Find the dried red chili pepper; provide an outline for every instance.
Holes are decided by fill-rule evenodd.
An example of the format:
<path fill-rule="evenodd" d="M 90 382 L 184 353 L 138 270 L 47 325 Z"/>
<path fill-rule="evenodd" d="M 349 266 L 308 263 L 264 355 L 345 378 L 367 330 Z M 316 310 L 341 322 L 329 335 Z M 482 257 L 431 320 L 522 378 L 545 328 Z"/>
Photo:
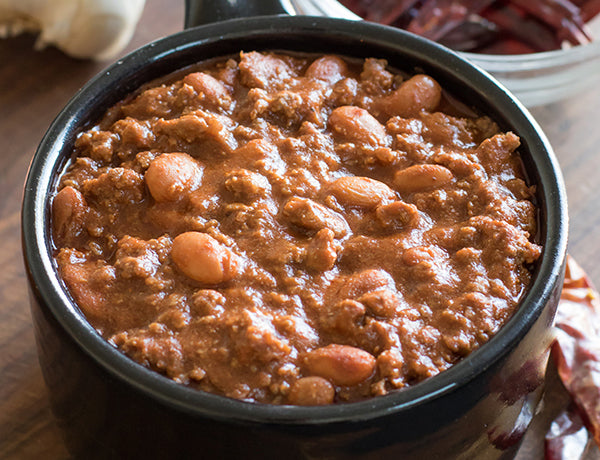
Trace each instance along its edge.
<path fill-rule="evenodd" d="M 570 407 L 563 412 L 553 421 L 545 438 L 545 460 L 576 460 L 581 459 L 585 451 L 589 438 L 589 434 L 576 408 Z"/>
<path fill-rule="evenodd" d="M 560 43 L 556 35 L 551 30 L 532 18 L 519 8 L 512 5 L 500 5 L 491 9 L 484 14 L 486 18 L 497 25 L 503 33 L 501 39 L 511 38 L 526 46 L 525 50 L 528 52 L 535 52 L 548 51 L 560 47 Z M 515 48 L 507 48 L 511 54 L 520 54 L 515 52 Z"/>
<path fill-rule="evenodd" d="M 570 395 L 578 414 L 598 446 L 600 445 L 600 300 L 591 283 L 583 271 L 573 260 L 569 258 L 562 292 L 555 323 L 557 337 L 552 348 L 552 355 L 556 363 L 559 376 L 564 386 Z M 551 455 L 558 455 L 556 447 L 560 442 L 565 443 L 573 430 L 564 430 L 563 437 L 556 435 L 549 436 L 553 440 L 549 446 L 554 446 Z M 556 456 L 551 458 L 572 460 L 577 457 Z M 555 424 L 564 426 L 564 420 L 557 420 Z M 572 446 L 574 438 L 570 438 L 569 442 Z"/>
<path fill-rule="evenodd" d="M 581 16 L 581 9 L 568 0 L 511 0 L 510 2 L 538 19 L 553 28 L 559 40 L 566 40 L 573 44 L 584 44 L 592 40 Z"/>
<path fill-rule="evenodd" d="M 461 51 L 467 51 L 506 54 L 517 54 L 551 50 L 560 48 L 565 41 L 575 45 L 588 43 L 592 39 L 585 23 L 600 13 L 600 0 L 394 0 L 339 0 L 346 6 L 366 19 L 406 29 Z"/>
<path fill-rule="evenodd" d="M 347 7 L 368 21 L 377 22 L 384 24 L 391 24 L 417 4 L 420 0 L 347 0 L 343 2 Z"/>
<path fill-rule="evenodd" d="M 407 30 L 431 39 L 431 40 L 438 41 L 452 31 L 466 22 L 468 16 L 472 14 L 477 14 L 492 4 L 495 0 L 464 0 L 459 2 L 452 0 L 429 0 L 420 8 L 419 13 L 407 26 Z"/>
<path fill-rule="evenodd" d="M 588 0 L 583 2 L 582 1 L 581 10 L 581 16 L 583 21 L 587 23 L 588 22 L 600 13 L 600 0 Z"/>

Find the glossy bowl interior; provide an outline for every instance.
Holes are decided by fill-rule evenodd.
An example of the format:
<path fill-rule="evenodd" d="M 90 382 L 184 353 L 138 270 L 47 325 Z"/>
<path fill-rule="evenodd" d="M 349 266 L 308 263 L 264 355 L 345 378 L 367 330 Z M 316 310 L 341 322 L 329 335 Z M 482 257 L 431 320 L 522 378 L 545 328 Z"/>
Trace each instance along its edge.
<path fill-rule="evenodd" d="M 539 106 L 558 101 L 583 91 L 600 81 L 600 16 L 588 24 L 591 32 L 597 39 L 589 44 L 551 51 L 531 54 L 509 55 L 499 55 L 472 53 L 458 53 L 491 74 L 506 87 L 527 107 Z M 335 0 L 282 0 L 288 14 L 303 14 L 345 18 L 351 20 L 362 20 L 359 16 L 344 7 Z"/>
<path fill-rule="evenodd" d="M 176 414 L 176 420 L 189 424 L 198 419 L 265 427 L 287 431 L 297 427 L 316 436 L 347 425 L 368 424 L 372 432 L 378 421 L 388 424 L 402 416 L 404 430 L 393 435 L 408 442 L 430 427 L 432 416 L 440 427 L 451 426 L 458 416 L 476 405 L 490 393 L 490 384 L 514 357 L 517 368 L 526 359 L 531 347 L 543 354 L 549 342 L 547 332 L 555 310 L 565 262 L 567 227 L 566 197 L 559 168 L 548 141 L 524 107 L 492 79 L 457 55 L 438 45 L 398 30 L 377 25 L 326 18 L 294 17 L 264 17 L 229 21 L 188 30 L 150 44 L 117 62 L 82 88 L 57 117 L 43 139 L 33 160 L 25 187 L 22 219 L 24 255 L 29 278 L 42 365 L 52 396 L 64 391 L 59 384 L 52 383 L 57 372 L 66 383 L 74 371 L 67 365 L 57 371 L 48 363 L 53 352 L 51 342 L 63 342 L 101 375 L 99 385 L 117 384 L 165 412 Z M 393 67 L 409 71 L 424 71 L 438 80 L 450 93 L 496 120 L 502 129 L 517 132 L 522 140 L 522 157 L 530 180 L 537 185 L 536 199 L 540 208 L 540 241 L 545 250 L 536 268 L 533 283 L 514 316 L 488 343 L 448 370 L 411 388 L 361 402 L 321 407 L 298 407 L 251 404 L 189 389 L 135 363 L 106 342 L 86 321 L 59 278 L 54 261 L 50 229 L 50 208 L 60 172 L 68 161 L 75 136 L 100 117 L 106 109 L 146 82 L 193 63 L 213 57 L 237 53 L 241 49 L 274 49 L 386 58 Z M 75 398 L 75 390 L 70 386 L 71 394 L 61 395 L 63 404 Z M 112 402 L 105 411 L 119 411 Z M 113 394 L 113 390 L 104 389 L 102 394 Z M 424 414 L 421 421 L 415 414 Z"/>

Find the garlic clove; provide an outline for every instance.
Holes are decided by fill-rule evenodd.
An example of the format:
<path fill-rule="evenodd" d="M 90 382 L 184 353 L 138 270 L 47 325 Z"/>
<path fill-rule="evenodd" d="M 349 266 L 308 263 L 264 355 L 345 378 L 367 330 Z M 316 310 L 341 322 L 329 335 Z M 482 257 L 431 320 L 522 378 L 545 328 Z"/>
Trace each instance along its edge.
<path fill-rule="evenodd" d="M 54 45 L 71 56 L 80 58 L 109 59 L 117 55 L 130 41 L 144 6 L 146 0 L 0 0 L 0 35 L 14 35 L 23 31 L 40 31 L 36 48 L 41 48 L 49 44 Z"/>

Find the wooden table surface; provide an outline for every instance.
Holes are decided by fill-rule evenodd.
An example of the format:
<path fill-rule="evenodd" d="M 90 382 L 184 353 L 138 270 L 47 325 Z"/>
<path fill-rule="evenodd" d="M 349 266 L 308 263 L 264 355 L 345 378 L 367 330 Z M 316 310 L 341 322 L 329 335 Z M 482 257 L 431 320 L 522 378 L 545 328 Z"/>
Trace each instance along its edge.
<path fill-rule="evenodd" d="M 43 381 L 37 360 L 20 245 L 20 204 L 27 167 L 38 144 L 52 120 L 78 88 L 108 64 L 71 59 L 51 47 L 39 52 L 33 49 L 34 37 L 23 36 L 0 41 L 0 438 L 0 459 L 60 459 L 68 457 L 58 430 L 53 422 Z M 600 224 L 600 84 L 594 88 L 569 100 L 532 110 L 551 141 L 565 175 L 570 207 L 570 252 L 588 273 L 596 285 L 600 285 L 600 238 L 598 231 Z M 147 0 L 144 12 L 128 51 L 162 36 L 181 30 L 183 22 L 183 1 L 163 0 Z M 540 436 L 530 436 L 526 446 L 528 454 L 522 458 L 540 458 Z"/>

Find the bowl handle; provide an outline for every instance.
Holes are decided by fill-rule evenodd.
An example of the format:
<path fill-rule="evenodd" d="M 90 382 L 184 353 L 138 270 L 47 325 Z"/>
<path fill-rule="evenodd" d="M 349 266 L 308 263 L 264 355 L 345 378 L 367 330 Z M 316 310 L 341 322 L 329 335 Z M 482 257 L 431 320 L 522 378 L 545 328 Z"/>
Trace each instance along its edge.
<path fill-rule="evenodd" d="M 236 18 L 266 15 L 286 14 L 287 13 L 282 4 L 282 0 L 185 0 L 185 15 L 184 28 L 188 28 L 220 21 Z"/>

